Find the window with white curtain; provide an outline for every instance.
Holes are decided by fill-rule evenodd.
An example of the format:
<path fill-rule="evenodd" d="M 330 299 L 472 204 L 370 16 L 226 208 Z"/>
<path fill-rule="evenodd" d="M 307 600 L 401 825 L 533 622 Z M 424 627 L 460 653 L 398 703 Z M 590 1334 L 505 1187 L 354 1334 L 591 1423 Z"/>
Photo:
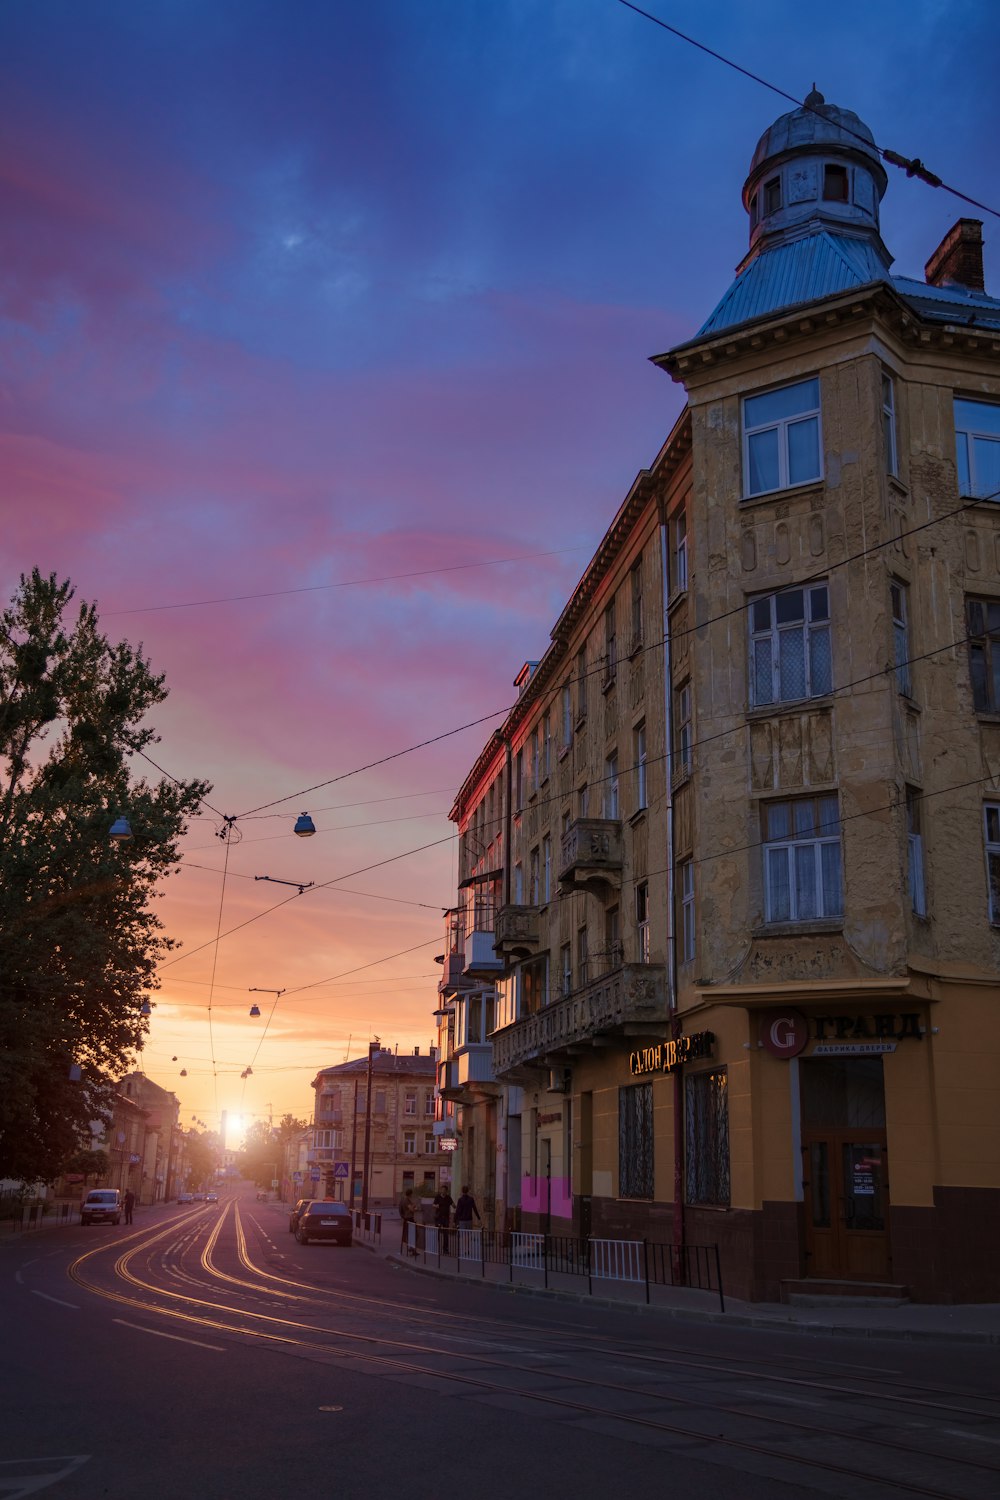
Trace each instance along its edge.
<path fill-rule="evenodd" d="M 838 917 L 843 914 L 841 836 L 838 798 L 835 794 L 763 804 L 764 839 L 765 911 L 767 923 L 804 922 L 817 919 Z"/>
<path fill-rule="evenodd" d="M 1000 501 L 1000 404 L 974 401 L 955 397 L 954 412 L 956 435 L 956 453 L 960 496 Z"/>
<path fill-rule="evenodd" d="M 786 589 L 750 600 L 750 693 L 752 706 L 757 707 L 825 695 L 832 691 L 832 656 L 829 593 L 826 583 L 818 583 L 807 587 Z"/>

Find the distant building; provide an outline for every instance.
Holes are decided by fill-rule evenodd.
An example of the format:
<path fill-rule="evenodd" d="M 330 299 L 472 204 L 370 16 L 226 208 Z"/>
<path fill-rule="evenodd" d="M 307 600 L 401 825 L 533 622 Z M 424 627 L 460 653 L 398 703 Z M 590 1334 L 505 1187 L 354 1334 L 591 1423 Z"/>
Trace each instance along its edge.
<path fill-rule="evenodd" d="M 433 1048 L 427 1053 L 397 1054 L 386 1049 L 373 1054 L 372 1085 L 369 1113 L 367 1056 L 320 1070 L 312 1084 L 315 1094 L 312 1149 L 308 1166 L 311 1180 L 303 1182 L 303 1195 L 319 1196 L 322 1191 L 347 1200 L 352 1181 L 354 1203 L 361 1205 L 366 1127 L 370 1121 L 368 1197 L 369 1207 L 393 1206 L 408 1186 L 419 1196 L 433 1196 L 448 1167 L 438 1150 L 434 1132 L 436 1059 Z M 347 1163 L 347 1179 L 336 1175 L 335 1162 Z"/>
<path fill-rule="evenodd" d="M 161 1087 L 141 1073 L 132 1073 L 121 1079 L 119 1091 L 145 1111 L 141 1164 L 138 1187 L 133 1186 L 140 1204 L 155 1203 L 174 1196 L 176 1191 L 173 1179 L 176 1160 L 179 1108 L 177 1096 Z"/>

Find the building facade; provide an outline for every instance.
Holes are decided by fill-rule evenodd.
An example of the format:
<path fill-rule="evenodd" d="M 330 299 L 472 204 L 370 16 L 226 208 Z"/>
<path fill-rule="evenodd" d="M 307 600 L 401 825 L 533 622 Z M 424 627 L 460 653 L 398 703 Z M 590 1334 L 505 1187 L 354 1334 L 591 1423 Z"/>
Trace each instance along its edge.
<path fill-rule="evenodd" d="M 743 190 L 751 242 L 730 289 L 694 338 L 655 361 L 686 389 L 687 407 L 653 467 L 638 477 L 489 754 L 506 765 L 509 832 L 493 946 L 502 963 L 492 1040 L 494 1075 L 517 1102 L 522 1222 L 526 1227 L 720 1245 L 727 1287 L 737 1296 L 776 1299 L 800 1289 L 894 1291 L 924 1300 L 990 1300 L 1000 1295 L 991 1249 L 1000 1228 L 1000 1023 L 995 1004 L 1000 951 L 1000 303 L 983 291 L 981 225 L 960 220 L 928 262 L 925 281 L 893 275 L 878 221 L 886 176 L 866 125 L 815 93 L 761 137 Z"/>
<path fill-rule="evenodd" d="M 317 1196 L 324 1193 L 361 1204 L 364 1195 L 366 1135 L 368 1142 L 368 1205 L 375 1208 L 393 1206 L 408 1187 L 420 1197 L 433 1197 L 437 1190 L 441 1165 L 434 1131 L 436 1058 L 433 1049 L 428 1053 L 399 1054 L 376 1048 L 372 1051 L 370 1100 L 368 1056 L 322 1069 L 314 1080 L 313 1144 L 308 1163 L 310 1178 L 302 1183 L 302 1196 Z M 347 1178 L 336 1176 L 336 1162 L 347 1163 Z"/>

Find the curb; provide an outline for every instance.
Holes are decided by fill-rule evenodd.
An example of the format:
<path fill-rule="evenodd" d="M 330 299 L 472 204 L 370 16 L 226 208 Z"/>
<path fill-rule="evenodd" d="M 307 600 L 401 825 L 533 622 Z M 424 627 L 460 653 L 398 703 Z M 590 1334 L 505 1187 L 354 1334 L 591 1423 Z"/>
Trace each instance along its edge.
<path fill-rule="evenodd" d="M 1000 1332 L 903 1328 L 880 1328 L 816 1322 L 751 1313 L 723 1313 L 691 1308 L 672 1308 L 618 1300 L 557 1289 L 538 1288 L 516 1283 L 462 1277 L 414 1259 L 403 1258 L 394 1252 L 383 1252 L 375 1245 L 365 1244 L 365 1248 L 381 1256 L 386 1263 L 443 1281 L 487 1288 L 496 1292 L 556 1301 L 570 1305 L 585 1305 L 639 1316 L 646 1314 L 673 1322 L 706 1324 L 721 1327 L 749 1328 L 766 1332 L 894 1342 L 968 1343 L 986 1346 L 1000 1346 Z"/>

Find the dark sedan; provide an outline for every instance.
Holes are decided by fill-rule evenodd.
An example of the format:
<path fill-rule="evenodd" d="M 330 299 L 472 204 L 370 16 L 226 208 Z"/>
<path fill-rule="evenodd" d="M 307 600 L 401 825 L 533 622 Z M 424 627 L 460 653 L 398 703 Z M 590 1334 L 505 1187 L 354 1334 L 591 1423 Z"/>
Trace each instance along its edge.
<path fill-rule="evenodd" d="M 288 1227 L 290 1233 L 294 1233 L 297 1229 L 300 1216 L 313 1200 L 306 1198 L 302 1198 L 296 1202 L 290 1213 Z"/>
<path fill-rule="evenodd" d="M 304 1245 L 314 1240 L 323 1240 L 347 1246 L 352 1245 L 352 1218 L 348 1206 L 340 1201 L 318 1200 L 308 1203 L 300 1215 L 295 1234 L 297 1242 Z"/>

